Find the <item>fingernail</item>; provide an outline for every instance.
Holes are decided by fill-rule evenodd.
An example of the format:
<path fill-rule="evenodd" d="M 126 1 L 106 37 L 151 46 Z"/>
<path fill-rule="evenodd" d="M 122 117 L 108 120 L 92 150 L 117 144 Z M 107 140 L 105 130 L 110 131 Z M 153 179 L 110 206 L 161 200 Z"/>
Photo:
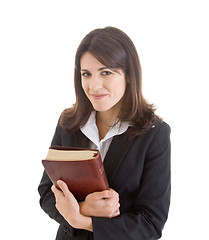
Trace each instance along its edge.
<path fill-rule="evenodd" d="M 110 193 L 112 196 L 116 193 L 112 190 L 111 189 Z"/>
<path fill-rule="evenodd" d="M 62 183 L 61 179 L 60 181 L 59 179 L 57 182 L 58 185 L 61 185 Z"/>

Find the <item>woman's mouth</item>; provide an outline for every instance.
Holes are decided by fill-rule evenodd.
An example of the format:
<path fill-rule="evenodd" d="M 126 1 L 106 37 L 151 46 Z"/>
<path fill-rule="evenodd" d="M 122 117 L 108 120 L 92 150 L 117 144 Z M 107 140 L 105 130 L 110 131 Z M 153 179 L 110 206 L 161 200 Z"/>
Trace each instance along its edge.
<path fill-rule="evenodd" d="M 106 94 L 90 94 L 93 99 L 98 100 L 102 99 L 108 95 Z"/>

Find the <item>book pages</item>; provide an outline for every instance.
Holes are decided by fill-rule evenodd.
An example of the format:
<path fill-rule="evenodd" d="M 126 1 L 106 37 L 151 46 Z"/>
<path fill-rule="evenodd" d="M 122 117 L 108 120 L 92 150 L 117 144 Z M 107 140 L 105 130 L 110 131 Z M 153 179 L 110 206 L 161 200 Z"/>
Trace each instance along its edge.
<path fill-rule="evenodd" d="M 74 161 L 89 160 L 94 158 L 97 153 L 97 151 L 91 150 L 78 150 L 80 151 L 72 150 L 63 150 L 49 149 L 46 158 L 46 160 L 61 161 Z"/>

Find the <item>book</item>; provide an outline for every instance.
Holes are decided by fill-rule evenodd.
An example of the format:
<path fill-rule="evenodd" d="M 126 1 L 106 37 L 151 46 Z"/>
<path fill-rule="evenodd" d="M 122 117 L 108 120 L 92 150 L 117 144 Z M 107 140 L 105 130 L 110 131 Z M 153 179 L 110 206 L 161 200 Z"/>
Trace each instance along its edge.
<path fill-rule="evenodd" d="M 87 195 L 94 192 L 101 191 L 109 189 L 108 183 L 101 158 L 99 150 L 80 148 L 76 148 L 57 146 L 53 146 L 49 148 L 46 158 L 42 162 L 46 172 L 49 177 L 54 185 L 58 188 L 57 181 L 62 180 L 66 183 L 69 189 L 73 194 L 78 201 L 83 201 Z"/>

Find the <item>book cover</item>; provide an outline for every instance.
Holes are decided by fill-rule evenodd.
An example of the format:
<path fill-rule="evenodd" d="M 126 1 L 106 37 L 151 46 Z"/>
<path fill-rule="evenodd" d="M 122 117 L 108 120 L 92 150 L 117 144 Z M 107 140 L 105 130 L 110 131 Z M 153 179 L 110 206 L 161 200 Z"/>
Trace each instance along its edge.
<path fill-rule="evenodd" d="M 92 149 L 76 148 L 56 146 L 52 146 L 49 150 L 46 159 L 42 160 L 42 163 L 44 167 L 46 172 L 53 183 L 57 188 L 57 182 L 59 179 L 64 181 L 68 186 L 69 190 L 71 191 L 78 201 L 83 201 L 88 194 L 95 192 L 104 190 L 109 189 L 108 183 L 99 151 Z"/>

